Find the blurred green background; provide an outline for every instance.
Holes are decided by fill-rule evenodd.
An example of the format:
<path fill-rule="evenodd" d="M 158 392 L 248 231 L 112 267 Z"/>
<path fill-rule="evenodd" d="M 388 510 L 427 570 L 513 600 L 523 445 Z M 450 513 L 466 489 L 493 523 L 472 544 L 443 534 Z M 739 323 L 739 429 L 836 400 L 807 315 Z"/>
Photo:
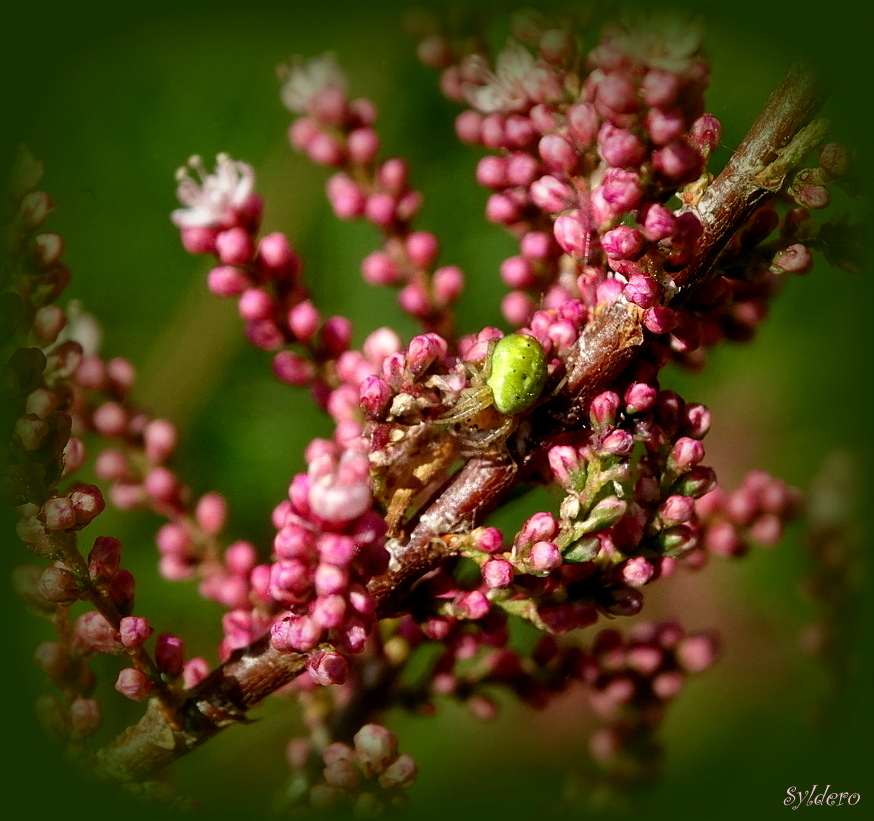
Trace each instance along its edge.
<path fill-rule="evenodd" d="M 218 488 L 231 498 L 231 536 L 270 545 L 269 513 L 303 463 L 302 449 L 313 436 L 330 434 L 329 422 L 310 410 L 306 395 L 283 387 L 270 377 L 269 357 L 244 343 L 234 304 L 210 297 L 203 283 L 208 261 L 185 254 L 167 215 L 175 206 L 173 171 L 195 152 L 210 164 L 220 150 L 254 165 L 266 204 L 264 231 L 285 230 L 305 260 L 305 273 L 320 309 L 353 318 L 356 344 L 379 325 L 394 325 L 406 339 L 416 331 L 387 291 L 368 288 L 358 274 L 361 258 L 377 246 L 374 228 L 334 221 L 323 199 L 325 173 L 290 150 L 284 133 L 290 118 L 279 102 L 275 65 L 293 55 L 334 51 L 350 74 L 351 93 L 376 101 L 384 154 L 406 156 L 426 201 L 418 225 L 439 233 L 443 262 L 462 265 L 469 277 L 460 315 L 464 330 L 501 323 L 499 262 L 513 250 L 511 240 L 481 218 L 486 192 L 471 182 L 479 152 L 457 145 L 451 126 L 456 108 L 439 97 L 433 72 L 420 66 L 400 23 L 404 4 L 215 3 L 22 4 L 5 12 L 2 46 L 4 169 L 12 146 L 25 141 L 46 167 L 43 184 L 57 207 L 45 228 L 63 234 L 74 279 L 68 292 L 104 323 L 104 354 L 129 357 L 139 368 L 137 401 L 177 424 L 184 438 L 175 465 L 197 494 Z M 740 562 L 719 562 L 652 587 L 643 618 L 679 618 L 688 629 L 721 629 L 726 647 L 718 666 L 692 682 L 667 715 L 665 780 L 638 808 L 652 817 L 769 817 L 783 811 L 787 788 L 829 785 L 863 795 L 857 813 L 872 800 L 871 612 L 861 516 L 857 522 L 858 568 L 839 623 L 849 673 L 839 690 L 830 690 L 833 671 L 801 653 L 797 636 L 818 610 L 799 590 L 809 566 L 798 526 L 778 548 L 758 550 Z M 708 460 L 730 488 L 757 466 L 804 488 L 836 449 L 850 454 L 857 468 L 855 503 L 867 503 L 871 392 L 870 275 L 835 272 L 820 257 L 811 276 L 790 281 L 752 346 L 720 348 L 703 374 L 666 374 L 665 384 L 711 406 L 715 422 L 707 441 Z M 706 47 L 714 69 L 708 108 L 723 121 L 723 159 L 739 141 L 791 59 L 807 55 L 834 85 L 827 108 L 836 138 L 870 154 L 872 13 L 866 2 L 756 4 L 745 2 L 695 6 L 707 23 Z M 560 768 L 583 755 L 586 712 L 581 699 L 569 696 L 545 716 L 510 706 L 495 723 L 480 725 L 454 704 L 443 704 L 432 720 L 390 715 L 389 722 L 421 766 L 410 817 L 543 814 L 542 798 L 558 789 Z M 160 817 L 167 811 L 133 807 L 69 774 L 35 727 L 30 704 L 44 686 L 29 657 L 47 629 L 7 593 L 5 686 L 6 804 L 29 817 Z M 260 708 L 260 723 L 230 730 L 178 765 L 178 784 L 203 802 L 209 816 L 264 818 L 285 770 L 283 748 L 298 719 L 285 703 Z M 199 599 L 188 585 L 164 583 L 155 577 L 154 517 L 106 511 L 97 530 L 123 539 L 126 563 L 140 578 L 136 608 L 161 631 L 182 628 L 190 654 L 214 658 L 220 609 Z M 27 559 L 14 539 L 6 539 L 4 571 Z M 479 3 L 475 10 L 498 15 L 523 3 Z M 123 703 L 113 721 L 134 721 L 142 708 Z M 116 664 L 102 664 L 104 688 L 111 688 Z"/>

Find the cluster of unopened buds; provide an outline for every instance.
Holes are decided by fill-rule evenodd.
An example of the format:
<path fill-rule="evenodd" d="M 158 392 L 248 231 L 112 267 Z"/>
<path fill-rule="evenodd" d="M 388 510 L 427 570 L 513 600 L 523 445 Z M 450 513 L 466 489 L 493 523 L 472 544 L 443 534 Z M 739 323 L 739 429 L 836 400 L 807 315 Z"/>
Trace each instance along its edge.
<path fill-rule="evenodd" d="M 42 698 L 42 711 L 58 734 L 78 743 L 101 723 L 88 660 L 95 652 L 127 657 L 115 689 L 133 700 L 157 699 L 170 729 L 183 727 L 187 708 L 227 721 L 241 717 L 208 687 L 242 658 L 252 668 L 264 652 L 301 698 L 310 735 L 289 744 L 293 799 L 323 810 L 350 803 L 362 816 L 400 805 L 417 772 L 389 730 L 371 722 L 396 703 L 423 711 L 441 697 L 457 697 L 482 719 L 496 714 L 496 686 L 539 708 L 573 685 L 585 687 L 604 724 L 589 740 L 592 754 L 607 770 L 651 741 L 666 703 L 717 655 L 710 634 L 686 634 L 678 624 L 640 625 L 626 638 L 610 628 L 583 642 L 569 639 L 602 618 L 639 614 L 647 585 L 712 556 L 741 556 L 753 542 L 772 546 L 800 510 L 800 493 L 759 470 L 729 493 L 703 459 L 711 411 L 662 386 L 659 374 L 668 363 L 701 367 L 708 346 L 751 337 L 786 273 L 809 272 L 818 231 L 810 211 L 829 205 L 829 185 L 848 172 L 847 151 L 814 135 L 820 165 L 798 171 L 725 239 L 713 272 L 693 275 L 710 231 L 697 207 L 714 183 L 706 162 L 721 140 L 721 125 L 703 104 L 709 73 L 695 25 L 659 18 L 607 28 L 595 49 L 582 55 L 575 33 L 530 12 L 514 17 L 513 36 L 497 57 L 461 51 L 428 21 L 417 28 L 421 61 L 440 70 L 443 94 L 466 107 L 455 121 L 460 140 L 487 150 L 477 166 L 476 180 L 489 190 L 485 218 L 511 232 L 519 249 L 498 266 L 508 290 L 500 305 L 511 331 L 486 326 L 459 336 L 454 310 L 466 278 L 459 266 L 440 263 L 437 237 L 414 226 L 422 202 L 404 159 L 381 156 L 375 104 L 348 96 L 347 79 L 331 55 L 281 66 L 282 100 L 295 115 L 288 140 L 315 163 L 331 168 L 326 197 L 338 218 L 368 220 L 381 238 L 360 268 L 366 283 L 397 288 L 399 305 L 422 329 L 406 342 L 391 327 L 370 328 L 358 350 L 349 318 L 323 315 L 309 295 L 303 261 L 285 233 L 260 234 L 264 206 L 251 165 L 220 154 L 211 172 L 197 156 L 178 172 L 179 209 L 171 215 L 187 251 L 214 259 L 206 284 L 215 295 L 236 298 L 249 342 L 272 355 L 273 374 L 286 385 L 306 387 L 335 424 L 331 437 L 312 441 L 305 453 L 307 469 L 290 480 L 287 497 L 273 508 L 273 549 L 224 538 L 229 503 L 216 491 L 196 498 L 171 465 L 178 438 L 171 422 L 150 416 L 131 401 L 136 375 L 129 361 L 102 358 L 93 319 L 54 304 L 69 280 L 60 236 L 38 232 L 50 209 L 34 159 L 21 160 L 12 233 L 13 288 L 4 295 L 4 314 L 15 349 L 6 365 L 14 412 L 10 496 L 20 512 L 19 536 L 49 567 L 26 566 L 16 576 L 19 590 L 55 623 L 59 636 L 38 646 L 36 660 L 62 694 Z M 181 636 L 161 632 L 147 652 L 153 626 L 134 611 L 134 578 L 121 564 L 121 544 L 99 535 L 84 556 L 76 541 L 105 507 L 104 496 L 118 509 L 149 509 L 164 519 L 156 536 L 161 576 L 170 581 L 198 578 L 200 595 L 225 607 L 216 673 L 205 658 L 186 659 Z M 515 532 L 488 524 L 485 516 L 521 485 L 550 485 L 561 495 L 553 510 L 532 511 Z M 544 637 L 526 653 L 509 641 L 516 619 L 528 620 Z M 414 683 L 403 672 L 419 647 L 436 644 L 422 676 Z M 97 484 L 78 483 L 73 476 L 88 460 L 86 442 Z M 330 727 L 361 728 L 333 738 Z"/>

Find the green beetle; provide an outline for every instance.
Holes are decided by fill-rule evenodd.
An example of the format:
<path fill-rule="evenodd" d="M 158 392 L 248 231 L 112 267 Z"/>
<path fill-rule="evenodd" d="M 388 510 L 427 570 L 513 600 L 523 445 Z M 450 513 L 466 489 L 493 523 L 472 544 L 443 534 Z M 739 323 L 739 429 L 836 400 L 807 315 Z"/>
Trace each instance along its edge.
<path fill-rule="evenodd" d="M 515 417 L 532 407 L 541 395 L 547 378 L 547 356 L 541 344 L 532 336 L 522 333 L 512 333 L 498 340 L 491 349 L 482 372 L 474 375 L 473 384 L 462 392 L 458 402 L 452 410 L 439 419 L 444 422 L 464 423 L 469 427 L 480 430 L 490 428 L 486 434 L 475 439 L 478 445 L 486 445 L 508 436 L 515 423 Z"/>

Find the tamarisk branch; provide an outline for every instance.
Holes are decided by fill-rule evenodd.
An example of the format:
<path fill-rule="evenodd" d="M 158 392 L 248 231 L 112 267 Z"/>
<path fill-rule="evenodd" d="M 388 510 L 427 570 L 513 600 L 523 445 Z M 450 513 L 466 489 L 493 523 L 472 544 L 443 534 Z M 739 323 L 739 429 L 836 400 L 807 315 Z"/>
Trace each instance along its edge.
<path fill-rule="evenodd" d="M 645 339 L 640 308 L 622 298 L 591 318 L 566 361 L 566 381 L 555 395 L 531 413 L 530 427 L 508 441 L 507 456 L 500 458 L 485 453 L 471 457 L 461 469 L 422 503 L 395 540 L 389 568 L 369 581 L 368 590 L 375 600 L 378 619 L 402 613 L 405 598 L 417 582 L 458 552 L 450 536 L 471 532 L 521 480 L 536 476 L 548 449 L 564 435 L 585 425 L 590 400 L 610 385 L 636 357 Z M 178 728 L 170 726 L 154 702 L 143 717 L 97 753 L 100 772 L 114 781 L 146 780 L 173 761 L 193 751 L 229 725 L 246 721 L 247 711 L 306 670 L 307 654 L 277 650 L 265 636 L 232 653 L 230 658 L 185 694 L 177 712 Z M 823 94 L 813 73 L 794 65 L 769 99 L 755 123 L 723 171 L 684 210 L 697 216 L 703 230 L 693 257 L 670 275 L 678 288 L 681 300 L 707 279 L 724 248 L 751 214 L 778 191 L 788 169 L 780 165 L 793 141 L 805 130 L 821 103 Z"/>

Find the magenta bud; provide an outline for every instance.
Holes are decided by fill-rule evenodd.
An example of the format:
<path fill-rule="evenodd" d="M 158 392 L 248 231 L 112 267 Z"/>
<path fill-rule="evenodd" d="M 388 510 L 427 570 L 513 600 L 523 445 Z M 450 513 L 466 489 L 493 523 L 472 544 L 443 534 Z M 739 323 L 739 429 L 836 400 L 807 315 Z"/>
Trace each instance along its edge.
<path fill-rule="evenodd" d="M 153 631 L 153 629 L 146 618 L 142 617 L 127 616 L 121 619 L 119 630 L 120 639 L 123 645 L 128 648 L 140 646 L 149 638 Z"/>
<path fill-rule="evenodd" d="M 393 733 L 381 725 L 367 724 L 356 733 L 353 739 L 357 761 L 365 776 L 369 778 L 376 774 L 384 772 L 396 755 L 397 745 L 397 738 Z"/>
<path fill-rule="evenodd" d="M 60 679 L 68 672 L 70 665 L 70 657 L 66 648 L 58 642 L 43 641 L 39 644 L 34 653 L 34 661 L 47 676 L 54 679 Z"/>
<path fill-rule="evenodd" d="M 195 657 L 186 662 L 183 668 L 182 675 L 183 684 L 186 689 L 191 689 L 204 680 L 209 675 L 209 665 L 205 658 L 199 657 Z"/>
<path fill-rule="evenodd" d="M 487 615 L 491 607 L 491 603 L 486 595 L 480 590 L 473 590 L 461 594 L 457 597 L 454 603 L 457 616 L 464 619 L 480 619 Z"/>
<path fill-rule="evenodd" d="M 684 683 L 684 675 L 679 671 L 665 671 L 656 676 L 652 683 L 652 689 L 654 694 L 662 700 L 666 701 L 674 698 L 678 695 L 682 688 Z"/>
<path fill-rule="evenodd" d="M 718 119 L 711 114 L 705 113 L 694 122 L 690 130 L 690 138 L 693 144 L 705 159 L 712 153 L 719 144 L 721 137 L 721 124 Z"/>
<path fill-rule="evenodd" d="M 522 526 L 516 539 L 516 544 L 528 544 L 541 541 L 547 541 L 553 539 L 558 533 L 560 527 L 554 515 L 543 510 L 531 516 Z"/>
<path fill-rule="evenodd" d="M 93 485 L 78 485 L 69 495 L 76 513 L 76 526 L 81 527 L 89 523 L 105 509 L 105 501 L 99 488 Z"/>
<path fill-rule="evenodd" d="M 206 535 L 216 535 L 223 529 L 227 516 L 227 503 L 222 495 L 216 492 L 204 494 L 198 501 L 195 510 L 195 517 L 199 526 Z"/>
<path fill-rule="evenodd" d="M 688 143 L 681 139 L 676 139 L 664 146 L 653 151 L 652 156 L 653 167 L 673 182 L 677 183 L 690 182 L 700 175 L 703 165 L 703 159 L 701 153 Z"/>
<path fill-rule="evenodd" d="M 121 554 L 121 543 L 113 537 L 98 537 L 88 555 L 89 575 L 93 582 L 104 581 L 114 576 L 119 569 Z"/>
<path fill-rule="evenodd" d="M 848 172 L 850 167 L 850 152 L 843 146 L 834 142 L 829 142 L 820 148 L 819 160 L 821 168 L 833 177 L 842 176 Z"/>
<path fill-rule="evenodd" d="M 120 671 L 114 688 L 121 694 L 134 701 L 142 701 L 148 698 L 152 693 L 154 689 L 154 683 L 147 675 L 138 669 L 134 668 L 126 668 Z"/>
<path fill-rule="evenodd" d="M 680 494 L 694 498 L 699 498 L 714 489 L 717 485 L 716 475 L 712 468 L 699 465 L 691 468 L 676 484 L 675 487 Z"/>
<path fill-rule="evenodd" d="M 642 557 L 635 557 L 628 560 L 622 565 L 621 572 L 621 579 L 628 585 L 632 587 L 641 587 L 648 583 L 655 573 L 655 568 L 649 561 Z"/>
<path fill-rule="evenodd" d="M 124 650 L 120 640 L 119 634 L 105 618 L 102 614 L 96 611 L 88 611 L 80 616 L 76 622 L 74 631 L 77 642 L 89 649 L 108 654 L 118 654 Z"/>
<path fill-rule="evenodd" d="M 101 724 L 101 711 L 98 703 L 95 699 L 77 698 L 70 704 L 68 715 L 69 724 L 72 735 L 79 740 L 94 734 Z"/>
<path fill-rule="evenodd" d="M 776 252 L 769 269 L 772 273 L 779 274 L 783 273 L 804 274 L 808 273 L 813 267 L 813 257 L 808 247 L 800 242 Z"/>
<path fill-rule="evenodd" d="M 824 185 L 810 184 L 795 184 L 789 187 L 787 193 L 800 205 L 812 209 L 820 209 L 828 207 L 831 202 L 831 196 L 829 190 Z"/>
<path fill-rule="evenodd" d="M 689 437 L 699 440 L 703 438 L 710 429 L 712 416 L 711 412 L 705 405 L 698 403 L 689 403 L 685 408 L 684 414 L 685 430 Z"/>
<path fill-rule="evenodd" d="M 388 384 L 381 378 L 377 376 L 368 376 L 361 382 L 359 390 L 361 407 L 369 419 L 376 420 L 383 419 L 392 399 L 392 391 Z"/>
<path fill-rule="evenodd" d="M 476 533 L 476 540 L 477 548 L 482 551 L 489 554 L 500 552 L 503 546 L 503 538 L 500 530 L 493 527 L 480 528 Z"/>
<path fill-rule="evenodd" d="M 155 651 L 155 660 L 162 672 L 175 677 L 181 673 L 184 661 L 184 643 L 180 637 L 167 633 L 157 635 Z"/>
<path fill-rule="evenodd" d="M 417 775 L 417 767 L 415 762 L 409 755 L 401 754 L 388 766 L 379 778 L 379 785 L 386 789 L 408 789 L 413 786 Z"/>
<path fill-rule="evenodd" d="M 46 528 L 51 531 L 59 531 L 71 528 L 76 525 L 76 512 L 72 499 L 65 497 L 52 497 L 43 504 L 40 515 L 44 519 Z"/>
<path fill-rule="evenodd" d="M 313 364 L 301 356 L 291 351 L 281 351 L 274 356 L 272 364 L 273 373 L 278 379 L 287 384 L 297 386 L 308 385 L 315 375 Z"/>
<path fill-rule="evenodd" d="M 674 329 L 678 323 L 678 319 L 676 314 L 670 307 L 656 305 L 646 309 L 643 318 L 643 322 L 647 329 L 656 334 L 663 334 L 668 333 Z"/>
<path fill-rule="evenodd" d="M 687 437 L 680 437 L 675 443 L 668 457 L 668 466 L 677 471 L 684 471 L 700 463 L 704 456 L 704 447 L 700 440 Z"/>
<path fill-rule="evenodd" d="M 601 440 L 598 450 L 599 453 L 620 456 L 626 456 L 630 454 L 634 446 L 634 438 L 630 433 L 624 430 L 618 429 L 611 432 Z"/>
<path fill-rule="evenodd" d="M 612 391 L 604 391 L 593 398 L 589 410 L 590 420 L 594 429 L 601 429 L 615 423 L 617 413 L 620 406 L 620 400 L 618 394 Z"/>
<path fill-rule="evenodd" d="M 37 584 L 37 592 L 47 601 L 59 604 L 70 604 L 78 599 L 82 591 L 81 587 L 75 576 L 67 569 L 52 566 L 45 569 L 42 573 Z"/>
<path fill-rule="evenodd" d="M 538 149 L 540 156 L 546 165 L 554 170 L 566 173 L 570 173 L 576 168 L 578 161 L 577 151 L 572 142 L 560 134 L 552 133 L 542 137 L 538 145 Z"/>
<path fill-rule="evenodd" d="M 659 516 L 664 524 L 668 526 L 682 523 L 690 521 L 693 517 L 695 512 L 695 500 L 687 496 L 671 495 L 663 502 L 658 511 Z"/>
<path fill-rule="evenodd" d="M 715 662 L 719 649 L 718 642 L 715 636 L 711 634 L 703 633 L 682 638 L 675 649 L 676 658 L 678 663 L 684 671 L 693 673 L 700 672 L 708 668 Z"/>
<path fill-rule="evenodd" d="M 529 555 L 529 559 L 532 569 L 537 573 L 547 573 L 562 565 L 562 557 L 558 548 L 554 542 L 548 541 L 538 541 L 532 547 Z"/>
<path fill-rule="evenodd" d="M 632 414 L 643 412 L 653 407 L 656 401 L 658 390 L 654 385 L 644 382 L 634 382 L 625 390 L 624 399 L 626 406 L 626 412 Z"/>
<path fill-rule="evenodd" d="M 594 106 L 586 101 L 573 105 L 567 112 L 567 121 L 569 132 L 580 148 L 588 148 L 593 145 L 597 136 L 600 118 Z"/>
<path fill-rule="evenodd" d="M 643 228 L 644 235 L 651 241 L 659 241 L 671 237 L 676 227 L 676 218 L 673 212 L 660 203 L 654 203 L 647 206 L 644 211 Z"/>
<path fill-rule="evenodd" d="M 307 670 L 314 681 L 321 686 L 339 685 L 345 682 L 349 669 L 348 663 L 343 655 L 335 652 L 325 651 L 317 651 L 309 656 L 307 660 Z"/>
<path fill-rule="evenodd" d="M 601 127 L 598 134 L 598 146 L 599 152 L 608 166 L 619 168 L 631 168 L 640 165 L 646 154 L 646 146 L 641 139 L 630 130 L 618 128 L 611 124 L 605 123 Z"/>
<path fill-rule="evenodd" d="M 591 226 L 588 221 L 581 220 L 580 215 L 576 214 L 561 214 L 555 220 L 553 228 L 555 239 L 565 252 L 584 258 L 588 256 L 591 245 Z"/>
<path fill-rule="evenodd" d="M 624 287 L 623 292 L 626 299 L 642 308 L 647 309 L 652 307 L 658 298 L 661 290 L 658 282 L 648 275 L 639 273 L 633 273 L 629 278 L 628 284 Z"/>
<path fill-rule="evenodd" d="M 571 484 L 575 472 L 579 471 L 580 467 L 580 454 L 576 449 L 568 445 L 557 445 L 550 449 L 548 455 L 548 459 L 551 470 L 559 483 L 566 486 Z"/>
<path fill-rule="evenodd" d="M 632 227 L 621 225 L 605 233 L 602 238 L 602 246 L 608 257 L 620 259 L 636 259 L 642 253 L 644 246 L 644 241 L 640 233 Z"/>
<path fill-rule="evenodd" d="M 482 566 L 481 571 L 483 581 L 490 589 L 508 587 L 514 579 L 514 570 L 511 563 L 502 559 L 490 559 Z"/>

